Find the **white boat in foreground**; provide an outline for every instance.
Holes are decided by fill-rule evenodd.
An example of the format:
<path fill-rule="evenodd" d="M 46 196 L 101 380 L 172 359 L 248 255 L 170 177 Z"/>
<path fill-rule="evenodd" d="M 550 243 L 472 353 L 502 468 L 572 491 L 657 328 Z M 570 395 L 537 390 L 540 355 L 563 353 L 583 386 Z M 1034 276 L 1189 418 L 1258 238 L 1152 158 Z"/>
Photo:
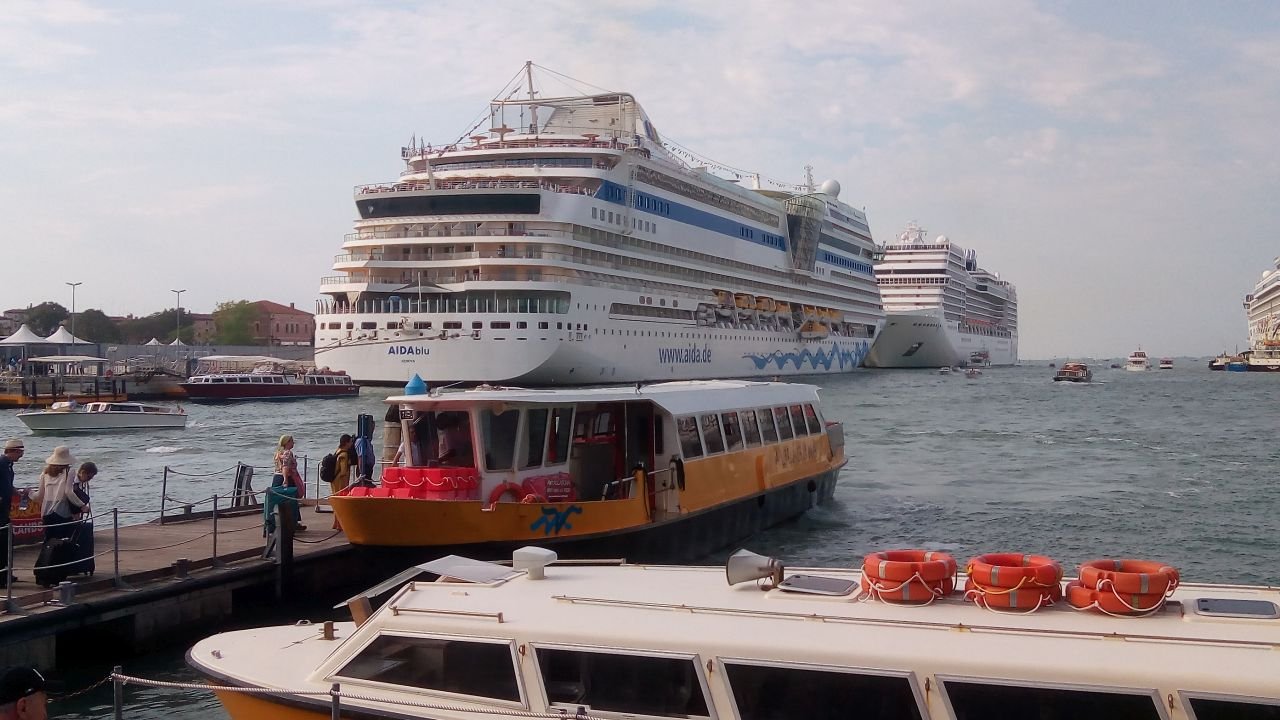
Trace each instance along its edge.
<path fill-rule="evenodd" d="M 1032 556 L 992 555 L 973 559 L 967 583 L 992 590 L 981 605 L 956 592 L 956 561 L 939 553 L 896 551 L 870 555 L 861 567 L 918 568 L 895 584 L 849 568 L 787 571 L 774 559 L 739 551 L 725 567 L 552 564 L 553 552 L 522 547 L 510 567 L 449 556 L 411 569 L 347 603 L 358 623 L 340 623 L 329 633 L 315 625 L 292 625 L 225 632 L 198 642 L 186 656 L 195 670 L 222 686 L 287 689 L 268 694 L 218 693 L 232 720 L 275 717 L 324 719 L 332 716 L 454 719 L 502 716 L 760 720 L 775 718 L 1126 718 L 1137 719 L 1274 718 L 1280 709 L 1279 588 L 1179 583 L 1176 570 L 1134 560 L 1155 591 L 1153 605 L 1138 616 L 1119 616 L 1127 604 L 1146 606 L 1133 595 L 1080 589 L 1082 583 L 1123 586 L 1137 576 L 1106 560 L 1082 566 L 1082 580 L 1062 585 L 1061 566 Z M 939 593 L 910 591 L 932 601 L 908 606 L 886 600 L 924 575 Z M 994 565 L 1021 577 L 1020 588 L 996 594 Z M 369 615 L 366 597 L 396 590 L 380 609 Z M 440 576 L 436 582 L 411 582 L 424 571 Z M 873 561 L 897 556 L 919 556 L 917 562 Z M 860 592 L 869 579 L 881 599 Z M 331 689 L 336 689 L 341 707 L 332 707 Z"/>
<path fill-rule="evenodd" d="M 84 404 L 73 402 L 57 402 L 45 410 L 19 412 L 16 417 L 34 432 L 72 432 L 145 429 L 185 429 L 187 417 L 183 408 L 130 402 L 96 402 Z"/>

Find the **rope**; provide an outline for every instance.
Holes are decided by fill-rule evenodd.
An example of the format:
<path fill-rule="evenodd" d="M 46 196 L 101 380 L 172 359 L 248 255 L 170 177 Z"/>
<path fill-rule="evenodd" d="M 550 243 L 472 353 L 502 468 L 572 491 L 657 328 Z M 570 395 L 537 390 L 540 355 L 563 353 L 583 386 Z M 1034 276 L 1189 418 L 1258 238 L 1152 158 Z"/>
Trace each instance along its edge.
<path fill-rule="evenodd" d="M 541 713 L 500 708 L 489 708 L 449 705 L 375 696 L 339 691 L 308 689 L 300 690 L 259 686 L 224 686 L 207 684 L 152 680 L 113 672 L 110 678 L 125 685 L 134 684 L 146 687 L 251 694 L 258 694 L 282 696 L 330 697 L 447 712 L 552 720 L 564 720 L 567 716 L 561 713 Z M 600 717 L 582 713 L 572 716 L 574 720 L 606 720 Z"/>
<path fill-rule="evenodd" d="M 985 599 L 986 593 L 980 590 L 970 590 L 965 593 L 964 598 L 967 601 L 972 601 L 976 605 L 990 612 L 998 614 L 1021 614 L 1025 615 L 1033 613 L 1044 607 L 1049 606 L 1055 603 L 1042 593 L 1038 595 L 1037 605 L 1024 611 L 1022 611 L 1011 608 L 1006 609 L 989 607 Z"/>
<path fill-rule="evenodd" d="M 63 694 L 49 699 L 50 704 L 74 698 L 91 692 L 113 680 L 113 676 L 109 674 L 102 679 L 80 690 L 66 694 Z"/>
<path fill-rule="evenodd" d="M 918 606 L 922 607 L 930 605 L 945 594 L 940 588 L 935 589 L 917 573 L 893 587 L 889 587 L 879 582 L 868 580 L 869 589 L 855 598 L 861 602 L 873 598 L 882 602 L 890 602 L 895 605 Z M 895 592 L 910 584 L 917 582 L 929 592 L 930 597 L 926 602 L 920 603 L 912 601 L 886 601 L 879 596 L 883 593 L 890 593 Z"/>
<path fill-rule="evenodd" d="M 315 540 L 307 540 L 299 538 L 295 536 L 294 541 L 310 544 L 316 544 L 325 542 L 341 534 L 342 530 L 336 530 L 327 537 Z"/>
<path fill-rule="evenodd" d="M 236 470 L 238 465 L 226 469 L 207 473 L 188 473 L 179 471 L 168 466 L 164 467 L 165 472 L 169 474 L 185 477 L 194 477 L 192 478 L 207 477 L 217 475 Z"/>
<path fill-rule="evenodd" d="M 214 533 L 211 531 L 201 535 L 182 541 L 173 544 L 149 548 L 121 548 L 121 552 L 149 552 L 172 548 L 191 543 L 210 536 Z"/>

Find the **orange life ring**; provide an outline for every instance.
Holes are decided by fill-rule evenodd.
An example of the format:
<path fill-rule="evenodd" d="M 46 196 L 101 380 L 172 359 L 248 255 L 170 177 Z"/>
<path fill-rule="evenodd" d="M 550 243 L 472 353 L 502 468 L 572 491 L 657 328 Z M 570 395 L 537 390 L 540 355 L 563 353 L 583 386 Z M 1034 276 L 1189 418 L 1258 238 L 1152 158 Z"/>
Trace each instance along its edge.
<path fill-rule="evenodd" d="M 504 495 L 510 494 L 519 502 L 524 496 L 523 490 L 520 486 L 510 482 L 506 482 L 495 487 L 488 498 L 488 503 L 491 505 L 498 503 Z"/>
<path fill-rule="evenodd" d="M 1102 590 L 1111 589 L 1120 594 L 1154 594 L 1163 595 L 1171 592 L 1178 586 L 1180 579 L 1179 573 L 1175 568 L 1152 561 L 1127 559 L 1117 560 L 1105 559 L 1088 562 L 1081 564 L 1079 582 L 1089 589 Z"/>
<path fill-rule="evenodd" d="M 1055 583 L 1050 586 L 1025 585 L 1020 588 L 991 586 L 983 583 L 971 576 L 965 583 L 965 598 L 988 608 L 1015 610 L 1032 610 L 1050 604 L 1062 597 L 1061 585 Z"/>
<path fill-rule="evenodd" d="M 984 586 L 993 588 L 1058 587 L 1064 574 L 1061 565 L 1049 557 L 1034 555 L 1024 555 L 1013 553 L 997 553 L 978 556 L 970 560 L 966 568 L 966 574 L 976 579 Z"/>
<path fill-rule="evenodd" d="M 1129 615 L 1142 614 L 1160 609 L 1163 605 L 1166 598 L 1165 593 L 1153 593 L 1141 594 L 1116 592 L 1111 589 L 1099 590 L 1087 587 L 1077 580 L 1067 584 L 1065 590 L 1065 598 L 1072 607 L 1079 609 L 1095 609 L 1111 615 Z"/>
<path fill-rule="evenodd" d="M 947 553 L 918 550 L 892 550 L 867 554 L 864 558 L 863 573 L 881 581 L 904 582 L 916 576 L 927 583 L 936 583 L 955 576 L 957 568 L 955 560 Z"/>
<path fill-rule="evenodd" d="M 885 581 L 870 576 L 864 572 L 861 581 L 861 590 L 863 594 L 886 602 L 907 603 L 925 603 L 951 594 L 955 588 L 955 576 L 949 576 L 941 580 L 927 582 L 915 577 L 901 582 Z"/>

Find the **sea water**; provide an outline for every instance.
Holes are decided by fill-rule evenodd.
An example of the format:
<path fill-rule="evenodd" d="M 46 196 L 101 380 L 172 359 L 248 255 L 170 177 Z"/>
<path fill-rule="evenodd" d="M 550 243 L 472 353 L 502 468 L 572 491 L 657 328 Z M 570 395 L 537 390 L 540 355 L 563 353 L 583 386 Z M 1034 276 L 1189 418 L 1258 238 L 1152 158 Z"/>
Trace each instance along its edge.
<path fill-rule="evenodd" d="M 844 423 L 848 461 L 831 503 L 741 544 L 791 565 L 858 566 L 864 554 L 881 549 L 917 547 L 950 551 L 960 562 L 987 551 L 1052 555 L 1072 573 L 1080 562 L 1103 557 L 1145 557 L 1178 566 L 1185 580 L 1280 585 L 1280 484 L 1275 481 L 1277 450 L 1271 403 L 1280 392 L 1280 376 L 1210 372 L 1202 363 L 1184 362 L 1174 370 L 1138 373 L 1098 368 L 1091 384 L 1054 383 L 1047 363 L 984 370 L 978 379 L 925 371 L 878 371 L 804 379 L 821 386 L 825 414 Z M 24 436 L 29 451 L 19 467 L 19 485 L 38 476 L 39 464 L 56 444 L 69 444 L 78 457 L 97 461 L 102 471 L 92 488 L 99 513 L 115 504 L 141 509 L 158 509 L 164 466 L 171 466 L 169 496 L 190 502 L 230 490 L 229 468 L 240 462 L 261 466 L 258 487 L 266 480 L 278 435 L 294 434 L 298 452 L 317 459 L 335 446 L 338 434 L 352 432 L 358 412 L 383 417 L 385 391 L 363 390 L 359 398 L 186 407 L 192 419 L 186 431 L 69 437 Z M 184 718 L 221 718 L 225 715 L 205 692 L 129 689 L 131 718 L 160 719 L 181 705 Z M 196 679 L 181 666 L 185 644 L 142 658 L 121 659 L 127 671 L 169 679 Z M 105 688 L 52 706 L 58 717 L 105 717 L 110 715 L 110 689 Z M 238 618 L 238 625 L 326 617 L 335 598 L 318 598 L 314 605 L 300 604 L 260 618 Z M 62 669 L 68 691 L 88 685 L 110 668 Z M 25 435 L 10 411 L 0 421 L 0 435 Z M 716 564 L 735 548 L 728 548 L 705 559 Z"/>

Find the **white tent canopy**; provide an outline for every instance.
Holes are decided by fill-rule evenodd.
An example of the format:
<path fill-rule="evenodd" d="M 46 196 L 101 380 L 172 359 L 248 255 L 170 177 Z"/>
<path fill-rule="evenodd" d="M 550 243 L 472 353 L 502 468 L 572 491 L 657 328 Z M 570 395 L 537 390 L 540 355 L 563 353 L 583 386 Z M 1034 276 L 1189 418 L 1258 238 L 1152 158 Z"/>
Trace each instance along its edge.
<path fill-rule="evenodd" d="M 144 345 L 148 346 L 155 346 L 164 345 L 157 338 L 154 337 Z"/>
<path fill-rule="evenodd" d="M 170 346 L 185 346 L 186 344 L 181 341 L 180 338 L 175 338 L 174 342 L 169 343 Z"/>
<path fill-rule="evenodd" d="M 43 341 L 54 344 L 90 344 L 88 341 L 75 337 L 64 327 L 59 327 L 59 329 Z"/>
<path fill-rule="evenodd" d="M 22 324 L 16 332 L 0 341 L 0 344 L 9 345 L 16 345 L 40 343 L 47 342 L 28 328 L 27 324 Z"/>

